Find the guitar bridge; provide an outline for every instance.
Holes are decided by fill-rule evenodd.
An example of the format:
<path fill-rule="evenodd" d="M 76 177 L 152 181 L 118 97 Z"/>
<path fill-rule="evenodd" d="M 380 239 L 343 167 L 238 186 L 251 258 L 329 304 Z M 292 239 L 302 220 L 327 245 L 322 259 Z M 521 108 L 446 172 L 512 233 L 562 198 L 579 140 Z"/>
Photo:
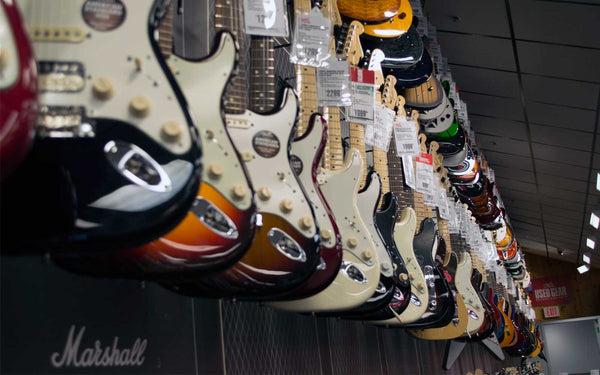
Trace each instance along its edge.
<path fill-rule="evenodd" d="M 85 111 L 84 107 L 78 106 L 41 106 L 38 114 L 37 131 L 37 136 L 41 138 L 64 138 L 91 137 L 95 137 L 95 128 L 93 124 L 86 121 Z"/>

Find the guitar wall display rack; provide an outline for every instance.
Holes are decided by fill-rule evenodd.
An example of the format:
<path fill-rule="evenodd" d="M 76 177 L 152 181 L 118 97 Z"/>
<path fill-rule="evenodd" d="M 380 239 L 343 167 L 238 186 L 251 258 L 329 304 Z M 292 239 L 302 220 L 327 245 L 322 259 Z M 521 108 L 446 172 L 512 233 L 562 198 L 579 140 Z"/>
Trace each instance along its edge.
<path fill-rule="evenodd" d="M 214 35 L 210 54 L 202 60 L 175 53 L 174 19 L 183 16 L 176 0 L 60 0 L 60 7 L 43 0 L 0 1 L 0 131 L 2 252 L 10 257 L 23 251 L 41 254 L 68 271 L 100 278 L 124 278 L 153 281 L 178 294 L 194 297 L 225 298 L 265 302 L 278 310 L 357 320 L 389 329 L 403 329 L 422 340 L 450 340 L 443 366 L 449 368 L 467 343 L 481 343 L 499 358 L 543 355 L 543 342 L 525 289 L 530 279 L 523 254 L 498 191 L 493 172 L 474 139 L 460 98 L 418 1 L 295 0 L 290 6 L 275 0 L 271 13 L 259 14 L 244 0 L 213 1 Z"/>

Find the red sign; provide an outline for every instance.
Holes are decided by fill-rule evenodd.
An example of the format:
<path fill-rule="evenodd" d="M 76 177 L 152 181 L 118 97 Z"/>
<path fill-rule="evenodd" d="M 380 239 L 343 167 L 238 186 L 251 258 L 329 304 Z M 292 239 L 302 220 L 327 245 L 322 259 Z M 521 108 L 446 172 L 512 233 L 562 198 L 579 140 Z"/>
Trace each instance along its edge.
<path fill-rule="evenodd" d="M 550 306 L 567 304 L 570 300 L 571 294 L 570 282 L 568 278 L 562 277 L 544 277 L 542 278 L 533 278 L 532 283 L 533 291 L 530 295 L 533 306 Z"/>
<path fill-rule="evenodd" d="M 558 306 L 551 306 L 549 307 L 545 307 L 543 308 L 543 312 L 544 318 L 555 318 L 560 317 L 560 310 Z"/>

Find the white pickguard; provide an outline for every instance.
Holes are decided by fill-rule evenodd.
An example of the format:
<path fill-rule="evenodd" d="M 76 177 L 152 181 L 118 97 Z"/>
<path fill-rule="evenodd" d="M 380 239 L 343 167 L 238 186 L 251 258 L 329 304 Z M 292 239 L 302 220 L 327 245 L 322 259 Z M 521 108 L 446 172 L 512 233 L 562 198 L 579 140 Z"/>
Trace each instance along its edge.
<path fill-rule="evenodd" d="M 4 10 L 4 7 L 0 7 L 0 52 L 3 58 L 3 64 L 0 68 L 0 90 L 5 89 L 13 85 L 16 81 L 18 77 L 20 68 L 17 48 L 16 48 L 12 30 Z"/>
<path fill-rule="evenodd" d="M 227 126 L 234 145 L 243 156 L 253 187 L 258 191 L 262 188 L 269 188 L 271 198 L 264 200 L 259 197 L 255 199 L 258 211 L 272 213 L 283 217 L 301 233 L 307 237 L 314 237 L 317 233 L 313 211 L 291 168 L 287 150 L 295 123 L 298 107 L 297 98 L 290 89 L 286 89 L 282 107 L 278 112 L 267 115 L 262 115 L 248 111 L 240 115 L 226 115 L 227 124 L 236 124 L 236 126 Z M 272 157 L 264 157 L 259 155 L 253 145 L 253 140 L 256 134 L 262 131 L 271 132 L 277 139 L 279 148 Z M 291 211 L 286 212 L 280 207 L 284 200 L 291 200 L 293 205 Z M 310 218 L 312 225 L 307 229 L 303 229 L 300 224 L 302 218 Z"/>
<path fill-rule="evenodd" d="M 168 63 L 187 100 L 194 123 L 199 132 L 203 153 L 203 174 L 202 181 L 211 185 L 221 192 L 223 196 L 228 197 L 230 202 L 242 210 L 248 209 L 252 203 L 252 195 L 248 193 L 242 199 L 232 199 L 231 194 L 235 185 L 243 185 L 248 192 L 252 190 L 248 183 L 238 154 L 228 136 L 221 110 L 221 100 L 223 92 L 234 66 L 236 52 L 234 38 L 228 33 L 224 33 L 221 37 L 218 49 L 207 59 L 197 62 L 189 61 L 173 56 L 169 58 Z M 222 171 L 222 175 L 216 175 L 211 172 L 211 167 Z"/>
<path fill-rule="evenodd" d="M 385 276 L 390 278 L 393 274 L 393 268 L 391 259 L 384 245 L 380 235 L 375 225 L 374 215 L 381 190 L 381 183 L 377 174 L 373 173 L 367 189 L 359 194 L 357 204 L 362 219 L 369 231 L 372 240 L 375 246 L 375 253 L 380 263 L 381 273 Z"/>
<path fill-rule="evenodd" d="M 417 261 L 413 248 L 413 240 L 416 228 L 416 215 L 414 211 L 411 207 L 405 207 L 400 214 L 400 221 L 396 223 L 394 231 L 394 239 L 409 275 L 411 286 L 411 292 L 421 305 L 410 302 L 406 310 L 402 312 L 399 317 L 377 322 L 377 324 L 394 325 L 407 324 L 418 320 L 426 311 L 429 300 L 429 296 L 425 278 L 422 270 Z"/>
<path fill-rule="evenodd" d="M 25 1 L 21 3 L 26 26 L 30 34 L 37 29 L 61 30 L 67 28 L 80 31 L 86 35 L 82 40 L 75 42 L 53 41 L 33 41 L 34 52 L 38 61 L 79 62 L 84 65 L 85 73 L 83 90 L 75 93 L 59 92 L 41 92 L 38 99 L 42 105 L 74 106 L 84 106 L 88 116 L 92 117 L 120 119 L 136 126 L 157 142 L 173 153 L 180 154 L 187 152 L 191 147 L 192 139 L 184 113 L 169 83 L 154 54 L 148 35 L 148 20 L 154 1 L 150 0 L 122 0 L 126 10 L 125 19 L 121 25 L 110 31 L 98 31 L 88 26 L 83 20 L 82 9 L 86 0 L 56 0 L 52 1 Z M 101 78 L 106 79 L 112 86 L 113 96 L 105 100 L 97 99 L 93 92 L 93 82 Z M 149 113 L 144 117 L 136 117 L 130 113 L 130 101 L 137 96 L 142 96 L 149 101 Z M 176 122 L 181 130 L 179 138 L 173 141 L 165 141 L 161 135 L 163 125 L 170 122 Z"/>
<path fill-rule="evenodd" d="M 343 262 L 352 264 L 364 274 L 367 282 L 359 283 L 349 278 L 341 269 L 335 279 L 326 289 L 315 295 L 308 298 L 293 301 L 273 303 L 272 306 L 285 310 L 302 312 L 337 311 L 352 309 L 359 306 L 368 300 L 378 286 L 380 273 L 378 259 L 374 256 L 370 265 L 361 258 L 361 252 L 367 250 L 374 252 L 374 244 L 366 227 L 362 221 L 357 205 L 357 199 L 362 159 L 357 150 L 352 149 L 348 155 L 343 169 L 336 171 L 325 171 L 320 175 L 321 189 L 335 216 L 342 238 L 344 247 Z M 356 239 L 358 245 L 353 249 L 348 248 L 347 241 L 352 238 Z"/>
<path fill-rule="evenodd" d="M 306 194 L 313 208 L 318 225 L 321 233 L 328 230 L 332 237 L 325 241 L 321 236 L 321 244 L 328 248 L 332 248 L 336 243 L 335 232 L 327 211 L 316 189 L 312 176 L 312 167 L 323 137 L 324 126 L 321 117 L 315 117 L 313 126 L 310 132 L 303 138 L 292 143 L 291 154 L 296 156 L 302 161 L 302 169 L 298 176 L 299 181 L 303 186 Z"/>
<path fill-rule="evenodd" d="M 484 310 L 479 296 L 473 287 L 471 282 L 472 270 L 472 263 L 470 254 L 466 252 L 461 254 L 457 267 L 455 279 L 455 283 L 457 290 L 462 296 L 465 304 L 467 308 L 468 316 L 467 332 L 470 334 L 476 333 L 480 328 L 483 323 L 485 311 Z"/>

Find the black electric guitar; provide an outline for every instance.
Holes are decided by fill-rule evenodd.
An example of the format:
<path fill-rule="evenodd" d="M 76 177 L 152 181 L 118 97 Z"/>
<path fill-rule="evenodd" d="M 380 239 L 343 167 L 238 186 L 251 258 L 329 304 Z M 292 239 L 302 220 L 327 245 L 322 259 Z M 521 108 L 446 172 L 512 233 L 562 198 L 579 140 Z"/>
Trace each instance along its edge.
<path fill-rule="evenodd" d="M 126 246 L 139 245 L 160 236 L 178 223 L 188 210 L 195 196 L 200 180 L 200 152 L 196 133 L 184 97 L 160 53 L 155 32 L 168 6 L 169 1 L 129 0 L 117 2 L 108 20 L 100 20 L 95 9 L 83 0 L 64 0 L 58 7 L 54 2 L 36 1 L 24 3 L 23 15 L 30 33 L 39 67 L 40 112 L 37 124 L 38 137 L 28 164 L 7 189 L 27 198 L 19 201 L 7 195 L 3 196 L 3 215 L 16 230 L 3 229 L 3 241 L 21 244 L 41 243 L 45 250 L 115 251 Z M 40 180 L 49 171 L 57 171 L 50 179 Z M 19 226 L 25 223 L 29 233 L 25 236 Z"/>

